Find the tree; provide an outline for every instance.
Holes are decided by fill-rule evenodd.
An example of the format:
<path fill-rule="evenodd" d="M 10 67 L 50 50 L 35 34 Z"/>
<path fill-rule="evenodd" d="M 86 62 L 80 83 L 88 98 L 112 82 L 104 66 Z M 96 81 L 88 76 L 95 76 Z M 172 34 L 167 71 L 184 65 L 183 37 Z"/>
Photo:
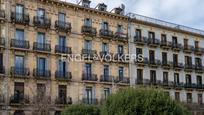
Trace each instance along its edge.
<path fill-rule="evenodd" d="M 62 113 L 62 115 L 99 115 L 100 113 L 99 107 L 93 105 L 89 105 L 81 104 L 79 105 L 71 105 L 65 108 L 65 109 Z"/>
<path fill-rule="evenodd" d="M 142 87 L 138 87 L 140 88 L 130 88 L 118 91 L 116 94 L 112 94 L 107 100 L 104 104 L 102 108 L 102 115 L 188 115 L 189 113 L 185 108 L 175 101 L 173 100 L 161 89 Z"/>

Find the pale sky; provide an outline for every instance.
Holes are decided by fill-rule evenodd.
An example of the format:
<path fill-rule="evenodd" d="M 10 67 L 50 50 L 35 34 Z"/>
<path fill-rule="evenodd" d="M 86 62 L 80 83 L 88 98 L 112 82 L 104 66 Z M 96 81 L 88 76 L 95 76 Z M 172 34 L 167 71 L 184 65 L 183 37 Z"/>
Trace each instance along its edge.
<path fill-rule="evenodd" d="M 95 7 L 98 3 L 106 3 L 104 4 L 108 5 L 108 10 L 110 11 L 112 8 L 120 6 L 122 3 L 126 6 L 126 13 L 130 12 L 146 16 L 159 19 L 170 22 L 178 24 L 183 25 L 190 27 L 204 30 L 204 0 L 91 0 L 91 7 Z M 75 3 L 81 0 L 66 0 L 68 2 Z M 61 0 L 64 1 L 66 1 L 65 0 Z"/>

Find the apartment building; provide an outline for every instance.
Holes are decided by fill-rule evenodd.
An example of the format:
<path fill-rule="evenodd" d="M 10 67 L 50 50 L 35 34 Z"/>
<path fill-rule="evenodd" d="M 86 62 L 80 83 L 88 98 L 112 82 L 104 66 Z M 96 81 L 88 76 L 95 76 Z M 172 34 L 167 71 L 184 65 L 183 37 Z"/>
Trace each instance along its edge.
<path fill-rule="evenodd" d="M 0 67 L 1 79 L 0 84 L 1 88 L 0 92 L 1 106 L 0 115 L 29 115 L 36 114 L 36 112 L 49 110 L 49 115 L 58 115 L 66 105 L 74 103 L 79 103 L 98 104 L 103 102 L 109 94 L 129 85 L 129 67 L 128 62 L 99 60 L 94 59 L 96 54 L 100 57 L 111 54 L 116 60 L 118 55 L 128 54 L 128 43 L 127 30 L 128 18 L 122 15 L 122 8 L 115 8 L 114 12 L 110 13 L 106 10 L 108 5 L 100 4 L 96 9 L 90 8 L 90 0 L 85 0 L 79 5 L 63 2 L 56 0 L 1 0 L 1 9 L 0 13 L 1 27 L 1 38 L 0 43 L 1 47 L 0 60 Z M 79 55 L 86 56 L 83 61 L 71 61 L 66 57 L 70 56 Z"/>

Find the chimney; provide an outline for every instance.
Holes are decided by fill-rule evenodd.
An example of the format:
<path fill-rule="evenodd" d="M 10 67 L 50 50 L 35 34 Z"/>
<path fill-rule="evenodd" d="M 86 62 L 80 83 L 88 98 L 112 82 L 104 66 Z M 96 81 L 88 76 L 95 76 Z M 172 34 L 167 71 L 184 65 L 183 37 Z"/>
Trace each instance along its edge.
<path fill-rule="evenodd" d="M 90 8 L 90 5 L 91 1 L 89 0 L 82 0 L 82 6 L 85 7 Z"/>
<path fill-rule="evenodd" d="M 106 11 L 107 9 L 107 5 L 103 3 L 100 3 L 98 7 L 98 10 L 102 11 Z"/>

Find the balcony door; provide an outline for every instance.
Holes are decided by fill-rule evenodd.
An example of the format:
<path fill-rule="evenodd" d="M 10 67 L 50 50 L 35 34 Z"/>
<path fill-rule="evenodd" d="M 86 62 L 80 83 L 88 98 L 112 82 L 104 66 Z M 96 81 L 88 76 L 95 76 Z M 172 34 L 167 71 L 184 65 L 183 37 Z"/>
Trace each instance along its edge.
<path fill-rule="evenodd" d="M 40 32 L 39 32 L 37 36 L 37 43 L 44 44 L 45 42 L 45 34 Z"/>
<path fill-rule="evenodd" d="M 66 87 L 68 86 L 64 85 L 59 85 L 58 88 L 58 96 L 60 103 L 64 104 L 62 103 L 66 104 L 67 98 L 67 89 L 66 91 L 67 88 Z"/>
<path fill-rule="evenodd" d="M 92 44 L 91 40 L 85 40 L 84 44 L 84 48 L 87 50 L 91 50 L 92 48 Z"/>
<path fill-rule="evenodd" d="M 21 20 L 25 17 L 23 17 L 24 11 L 24 6 L 19 4 L 17 6 L 16 4 L 15 12 L 16 10 L 15 14 L 16 12 L 15 16 L 16 14 L 16 18 L 17 20 Z"/>
<path fill-rule="evenodd" d="M 91 79 L 92 73 L 92 65 L 90 64 L 85 64 L 84 70 L 85 74 L 85 75 L 87 78 L 85 79 Z"/>
<path fill-rule="evenodd" d="M 103 92 L 104 90 L 104 99 L 106 100 L 110 94 L 110 89 L 108 88 L 104 88 Z"/>
<path fill-rule="evenodd" d="M 86 87 L 85 92 L 85 99 L 87 104 L 92 104 L 93 102 L 93 92 L 91 87 Z"/>
<path fill-rule="evenodd" d="M 38 21 L 42 24 L 43 24 L 45 20 L 44 21 L 45 17 L 45 9 L 39 8 L 37 11 Z"/>
<path fill-rule="evenodd" d="M 123 55 L 124 51 L 124 49 L 122 45 L 118 45 L 118 53 L 119 55 Z"/>
<path fill-rule="evenodd" d="M 60 13 L 59 12 L 58 17 L 59 22 L 64 23 L 65 23 L 65 21 L 66 15 L 64 13 Z"/>
<path fill-rule="evenodd" d="M 24 39 L 24 30 L 18 29 L 16 29 L 15 38 L 16 40 L 23 41 Z"/>
<path fill-rule="evenodd" d="M 186 84 L 190 85 L 192 83 L 191 80 L 191 75 L 188 75 L 187 73 L 186 78 Z"/>
<path fill-rule="evenodd" d="M 178 43 L 177 41 L 177 37 L 172 37 L 172 41 L 174 45 Z"/>
<path fill-rule="evenodd" d="M 154 83 L 152 84 L 156 83 L 156 71 L 152 70 L 150 70 L 150 83 Z"/>
<path fill-rule="evenodd" d="M 178 64 L 178 55 L 177 54 L 173 54 L 173 64 L 176 65 Z"/>
<path fill-rule="evenodd" d="M 179 73 L 174 73 L 174 80 L 175 84 L 179 84 Z"/>
<path fill-rule="evenodd" d="M 24 64 L 25 66 L 24 61 L 24 56 L 15 56 L 15 73 L 17 74 L 21 74 L 19 75 L 23 74 L 24 70 Z"/>
<path fill-rule="evenodd" d="M 150 63 L 154 63 L 155 61 L 155 54 L 153 50 L 150 50 L 149 53 L 149 57 Z"/>
<path fill-rule="evenodd" d="M 119 67 L 119 81 L 123 81 L 124 75 L 124 68 L 123 67 Z"/>
<path fill-rule="evenodd" d="M 107 43 L 102 43 L 102 52 L 106 54 L 109 52 L 109 48 Z"/>
<path fill-rule="evenodd" d="M 109 65 L 104 65 L 104 69 L 103 72 L 104 76 L 104 80 L 107 81 L 109 80 Z"/>
<path fill-rule="evenodd" d="M 16 82 L 14 84 L 14 99 L 17 103 L 18 102 L 23 99 L 24 95 L 24 83 Z"/>
<path fill-rule="evenodd" d="M 118 25 L 117 28 L 117 32 L 120 33 L 118 34 L 123 33 L 123 26 L 122 25 Z"/>
<path fill-rule="evenodd" d="M 167 53 L 166 52 L 162 52 L 162 62 L 163 64 L 167 64 Z"/>
<path fill-rule="evenodd" d="M 148 35 L 149 39 L 153 41 L 155 40 L 155 33 L 153 32 L 149 32 Z"/>
<path fill-rule="evenodd" d="M 84 24 L 85 26 L 92 27 L 92 20 L 90 18 L 86 18 L 85 20 L 84 18 Z"/>
<path fill-rule="evenodd" d="M 64 47 L 66 46 L 66 37 L 64 36 L 59 36 L 59 41 L 58 39 L 59 46 Z"/>
<path fill-rule="evenodd" d="M 107 22 L 103 22 L 102 25 L 102 29 L 107 30 L 109 30 L 109 24 Z"/>
<path fill-rule="evenodd" d="M 3 72 L 3 53 L 0 53 L 0 74 L 4 73 Z"/>
<path fill-rule="evenodd" d="M 60 75 L 61 76 L 65 76 L 66 74 L 66 62 L 61 60 L 59 60 L 58 63 L 58 71 Z"/>
<path fill-rule="evenodd" d="M 45 75 L 45 71 L 47 70 L 47 60 L 45 58 L 41 58 L 41 57 L 37 59 L 37 68 L 39 75 L 43 75 L 41 76 Z"/>

